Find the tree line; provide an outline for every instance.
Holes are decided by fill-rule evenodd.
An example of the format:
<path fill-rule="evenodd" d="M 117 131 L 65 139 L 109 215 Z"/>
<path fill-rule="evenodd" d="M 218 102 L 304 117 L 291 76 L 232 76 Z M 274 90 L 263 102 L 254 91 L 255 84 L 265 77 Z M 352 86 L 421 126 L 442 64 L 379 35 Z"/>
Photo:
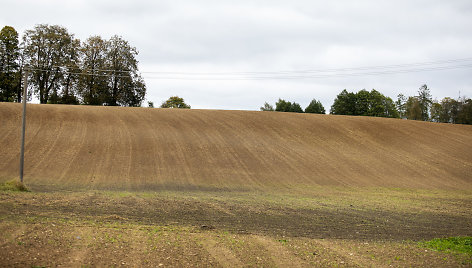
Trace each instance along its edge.
<path fill-rule="evenodd" d="M 32 29 L 26 30 L 20 43 L 18 32 L 12 26 L 4 26 L 0 32 L 0 101 L 21 102 L 24 73 L 28 70 L 28 84 L 41 103 L 102 105 L 141 106 L 146 94 L 146 85 L 138 70 L 137 49 L 117 34 L 106 40 L 99 36 L 92 36 L 82 42 L 65 28 L 57 25 L 39 24 Z M 462 97 L 455 99 L 447 97 L 439 101 L 433 100 L 428 85 L 423 85 L 416 96 L 407 97 L 400 93 L 395 101 L 374 89 L 370 91 L 363 89 L 356 93 L 345 90 L 338 94 L 330 110 L 330 114 L 386 117 L 459 124 L 472 124 L 472 99 Z M 271 111 L 326 114 L 325 109 L 319 100 L 313 99 L 304 110 L 298 103 L 279 99 L 273 106 L 266 102 L 260 109 L 264 111 Z M 191 108 L 175 95 L 162 104 L 161 107 Z"/>
<path fill-rule="evenodd" d="M 447 97 L 439 101 L 433 99 L 429 89 L 427 85 L 423 85 L 418 90 L 417 95 L 408 97 L 399 94 L 396 101 L 374 89 L 370 91 L 364 89 L 357 92 L 349 92 L 345 89 L 337 95 L 331 107 L 330 114 L 339 115 L 367 116 L 396 118 L 458 124 L 472 124 L 472 99 L 464 97 L 460 97 L 457 99 Z M 325 110 L 320 101 L 313 99 L 304 111 L 299 104 L 280 99 L 275 103 L 275 108 L 267 102 L 259 109 L 262 111 L 271 111 L 325 114 Z"/>
<path fill-rule="evenodd" d="M 185 109 L 189 109 L 192 107 L 191 106 L 185 103 L 184 99 L 177 96 L 171 96 L 170 98 L 163 102 L 162 103 L 159 107 L 162 108 L 174 108 Z M 150 101 L 148 101 L 148 107 L 150 108 L 154 108 L 154 102 Z"/>
<path fill-rule="evenodd" d="M 307 107 L 306 107 L 304 111 L 299 104 L 295 102 L 292 103 L 292 102 L 281 99 L 279 99 L 275 104 L 275 110 L 273 106 L 266 102 L 265 103 L 260 109 L 262 111 L 276 111 L 285 112 L 308 113 L 312 113 L 325 114 L 325 110 L 323 106 L 319 100 L 313 99 Z"/>
<path fill-rule="evenodd" d="M 398 99 L 396 103 L 401 117 L 406 119 L 427 121 L 458 124 L 472 124 L 472 99 L 460 96 L 456 99 L 450 97 L 446 97 L 439 101 L 432 98 L 430 91 L 426 84 L 419 88 L 417 96 L 411 96 L 407 98 L 403 94 L 398 95 Z"/>
<path fill-rule="evenodd" d="M 144 81 L 139 72 L 137 59 L 138 51 L 125 40 L 116 35 L 107 40 L 99 36 L 92 36 L 82 42 L 69 32 L 66 28 L 56 25 L 39 24 L 30 30 L 26 30 L 20 43 L 18 32 L 12 26 L 4 26 L 0 32 L 0 101 L 21 102 L 23 82 L 22 78 L 28 69 L 28 84 L 41 103 L 64 104 L 76 104 L 120 106 L 141 106 L 146 94 L 146 87 Z"/>

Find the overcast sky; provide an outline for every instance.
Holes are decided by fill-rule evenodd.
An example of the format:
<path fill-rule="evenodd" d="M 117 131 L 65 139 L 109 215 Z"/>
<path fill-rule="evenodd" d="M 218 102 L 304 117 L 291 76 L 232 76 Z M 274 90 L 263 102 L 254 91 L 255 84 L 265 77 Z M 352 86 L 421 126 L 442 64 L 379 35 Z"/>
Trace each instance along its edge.
<path fill-rule="evenodd" d="M 313 98 L 320 99 L 328 111 L 337 94 L 344 89 L 351 91 L 375 89 L 394 99 L 400 93 L 410 96 L 415 95 L 420 85 L 427 84 L 435 98 L 467 96 L 472 98 L 472 0 L 360 0 L 326 1 L 304 0 L 280 1 L 276 0 L 258 1 L 240 0 L 236 1 L 214 0 L 122 1 L 1 0 L 0 26 L 11 25 L 21 34 L 39 24 L 57 24 L 65 27 L 82 41 L 95 34 L 107 38 L 117 33 L 139 50 L 139 67 L 147 86 L 147 99 L 158 105 L 170 96 L 178 95 L 194 108 L 218 109 L 257 110 L 267 101 L 272 104 L 279 98 L 297 102 L 304 108 Z M 391 68 L 392 64 L 403 66 Z M 358 68 L 379 66 L 378 68 Z"/>

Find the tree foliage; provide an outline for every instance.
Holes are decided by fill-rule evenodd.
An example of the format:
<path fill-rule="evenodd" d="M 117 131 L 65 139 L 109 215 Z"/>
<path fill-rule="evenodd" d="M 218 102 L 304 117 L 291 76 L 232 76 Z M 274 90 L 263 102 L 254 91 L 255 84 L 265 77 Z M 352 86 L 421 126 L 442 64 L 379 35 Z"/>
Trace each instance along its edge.
<path fill-rule="evenodd" d="M 406 118 L 410 120 L 423 120 L 421 105 L 419 100 L 417 96 L 413 96 L 409 97 L 405 105 L 406 107 Z"/>
<path fill-rule="evenodd" d="M 362 90 L 356 93 L 350 92 L 343 90 L 336 98 L 331 108 L 330 114 L 345 115 L 388 117 L 397 118 L 399 115 L 395 104 L 391 98 L 385 96 L 379 92 L 373 89 L 370 92 L 366 90 Z"/>
<path fill-rule="evenodd" d="M 408 98 L 407 102 L 405 104 L 405 115 L 407 119 L 414 120 L 429 121 L 430 117 L 431 107 L 433 103 L 431 94 L 430 89 L 426 86 L 428 85 L 424 85 L 419 88 L 417 96 L 413 96 Z M 437 111 L 438 107 L 435 107 L 435 114 Z"/>
<path fill-rule="evenodd" d="M 169 98 L 169 99 L 162 103 L 161 108 L 178 108 L 189 109 L 192 107 L 184 102 L 184 99 L 177 96 L 173 96 Z"/>
<path fill-rule="evenodd" d="M 432 103 L 432 96 L 429 89 L 426 84 L 422 86 L 421 86 L 418 91 L 418 99 L 421 111 L 421 120 L 426 121 L 430 120 L 429 119 L 429 114 Z"/>
<path fill-rule="evenodd" d="M 433 101 L 431 108 L 431 121 L 436 122 L 446 123 L 463 124 L 472 124 L 472 99 L 460 98 L 457 100 L 447 97 L 439 101 Z"/>
<path fill-rule="evenodd" d="M 351 92 L 348 92 L 345 88 L 335 99 L 330 111 L 331 114 L 344 115 L 356 115 L 356 94 Z"/>
<path fill-rule="evenodd" d="M 263 106 L 261 107 L 260 108 L 261 111 L 274 111 L 274 110 L 273 106 L 266 102 L 265 102 Z"/>
<path fill-rule="evenodd" d="M 107 60 L 108 43 L 99 36 L 91 36 L 81 45 L 80 54 L 82 59 L 81 64 L 81 74 L 79 77 L 79 85 L 78 90 L 82 98 L 84 104 L 93 105 L 101 105 L 106 103 L 108 83 L 107 72 L 108 67 Z"/>
<path fill-rule="evenodd" d="M 432 122 L 440 122 L 440 118 L 443 110 L 441 104 L 437 101 L 436 100 L 432 102 L 430 114 L 431 112 L 430 118 Z"/>
<path fill-rule="evenodd" d="M 108 40 L 104 40 L 99 36 L 92 36 L 82 43 L 77 39 L 65 28 L 57 25 L 39 24 L 32 29 L 25 31 L 20 49 L 18 42 L 18 33 L 11 27 L 5 26 L 0 34 L 0 101 L 21 101 L 21 81 L 23 66 L 29 69 L 29 84 L 41 103 L 49 103 L 103 105 L 140 106 L 145 98 L 146 88 L 144 81 L 138 70 L 138 62 L 136 58 L 138 51 L 125 40 L 116 35 Z"/>
<path fill-rule="evenodd" d="M 462 106 L 458 113 L 459 115 L 457 119 L 456 123 L 465 124 L 472 124 L 472 99 L 465 99 L 462 101 Z"/>
<path fill-rule="evenodd" d="M 300 105 L 300 104 L 293 102 L 295 103 L 292 103 L 290 112 L 301 113 L 303 113 L 304 112 Z"/>
<path fill-rule="evenodd" d="M 313 99 L 310 103 L 305 109 L 305 113 L 309 113 L 324 114 L 326 113 L 324 108 L 321 102 L 315 99 Z"/>
<path fill-rule="evenodd" d="M 0 101 L 21 101 L 21 75 L 19 59 L 20 59 L 20 53 L 18 35 L 17 31 L 12 26 L 4 26 L 0 32 Z"/>
<path fill-rule="evenodd" d="M 126 106 L 140 106 L 145 97 L 146 88 L 142 77 L 138 74 L 138 70 L 136 57 L 138 54 L 136 48 L 130 46 L 128 42 L 124 40 L 120 37 L 115 35 L 108 42 L 107 58 L 110 71 L 108 85 L 108 92 L 106 92 L 106 104 L 113 106 L 119 105 Z"/>
<path fill-rule="evenodd" d="M 406 105 L 407 99 L 403 94 L 399 94 L 397 97 L 397 101 L 395 102 L 396 108 L 398 112 L 400 118 L 406 118 Z"/>
<path fill-rule="evenodd" d="M 41 103 L 48 103 L 50 96 L 57 96 L 66 75 L 65 66 L 70 65 L 71 53 L 75 48 L 71 48 L 79 43 L 75 41 L 73 34 L 68 33 L 66 28 L 55 25 L 50 26 L 46 24 L 42 24 L 35 26 L 34 30 L 27 30 L 23 38 L 24 46 L 24 51 L 27 65 L 32 69 L 30 76 L 30 80 L 35 92 L 38 96 Z"/>
<path fill-rule="evenodd" d="M 447 97 L 440 102 L 441 109 L 440 107 L 439 111 L 439 115 L 438 122 L 449 123 L 455 123 L 459 114 L 460 106 L 458 101 L 454 99 Z"/>
<path fill-rule="evenodd" d="M 290 101 L 286 101 L 282 99 L 280 99 L 276 102 L 276 106 L 275 111 L 286 112 L 290 112 L 303 113 L 303 110 L 299 104 L 295 102 L 291 103 Z"/>

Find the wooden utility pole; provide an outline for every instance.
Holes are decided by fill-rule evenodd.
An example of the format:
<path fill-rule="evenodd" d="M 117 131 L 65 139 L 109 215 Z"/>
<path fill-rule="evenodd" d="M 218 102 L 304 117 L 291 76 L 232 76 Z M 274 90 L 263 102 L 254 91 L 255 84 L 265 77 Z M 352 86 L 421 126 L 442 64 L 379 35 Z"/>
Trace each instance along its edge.
<path fill-rule="evenodd" d="M 26 115 L 26 109 L 27 93 L 27 89 L 28 85 L 27 84 L 28 71 L 29 70 L 25 69 L 23 87 L 24 85 L 23 94 L 23 105 L 22 126 L 21 140 L 20 161 L 20 182 L 23 183 L 24 163 L 24 153 L 25 135 Z"/>

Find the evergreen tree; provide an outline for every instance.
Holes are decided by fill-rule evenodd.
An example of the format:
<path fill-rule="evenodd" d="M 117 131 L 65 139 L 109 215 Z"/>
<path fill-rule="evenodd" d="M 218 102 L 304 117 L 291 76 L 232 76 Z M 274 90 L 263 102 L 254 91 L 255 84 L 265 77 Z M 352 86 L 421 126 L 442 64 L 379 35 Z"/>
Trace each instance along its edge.
<path fill-rule="evenodd" d="M 305 113 L 312 113 L 321 114 L 325 114 L 325 110 L 321 102 L 315 99 L 313 99 L 310 103 L 305 109 Z"/>
<path fill-rule="evenodd" d="M 426 84 L 422 86 L 421 86 L 418 92 L 418 99 L 421 111 L 421 120 L 426 121 L 430 120 L 429 119 L 429 113 L 432 102 L 432 97 L 429 89 Z"/>
<path fill-rule="evenodd" d="M 301 113 L 303 113 L 304 112 L 300 105 L 300 104 L 294 102 L 294 104 L 293 102 L 290 108 L 290 112 Z"/>
<path fill-rule="evenodd" d="M 0 32 L 0 101 L 21 101 L 21 94 L 17 94 L 19 89 L 21 90 L 21 75 L 19 63 L 19 59 L 20 53 L 18 35 L 17 31 L 12 26 L 4 26 Z"/>
<path fill-rule="evenodd" d="M 399 114 L 399 117 L 402 118 L 406 118 L 406 103 L 407 99 L 403 94 L 399 94 L 397 97 L 397 101 L 395 103 L 396 108 Z"/>

